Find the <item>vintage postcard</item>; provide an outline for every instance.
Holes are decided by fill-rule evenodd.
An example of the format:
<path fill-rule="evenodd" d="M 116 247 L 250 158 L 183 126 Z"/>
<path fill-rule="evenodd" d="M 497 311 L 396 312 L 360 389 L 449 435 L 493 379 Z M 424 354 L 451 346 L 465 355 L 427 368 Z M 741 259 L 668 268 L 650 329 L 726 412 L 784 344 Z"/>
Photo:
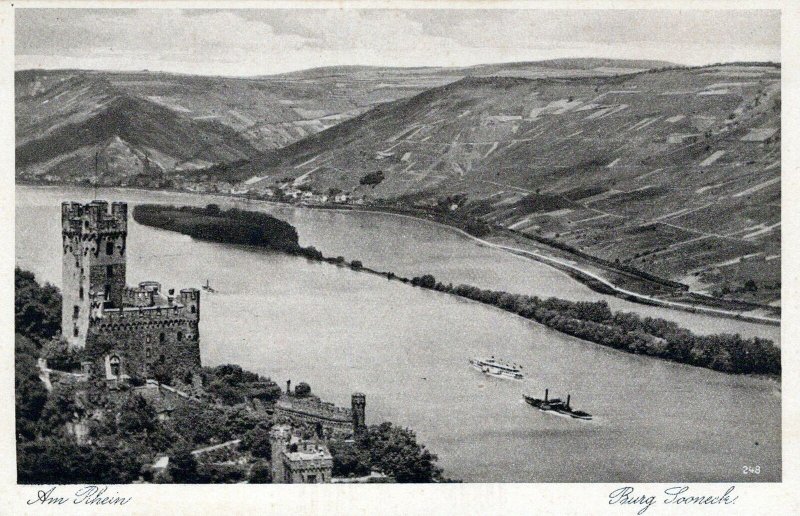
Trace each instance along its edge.
<path fill-rule="evenodd" d="M 797 393 L 782 375 L 791 365 L 791 277 L 791 226 L 784 226 L 783 206 L 792 203 L 792 125 L 782 124 L 783 105 L 796 114 L 797 44 L 785 43 L 797 15 L 787 3 L 399 3 L 22 3 L 3 7 L 9 89 L 5 208 L 7 281 L 13 265 L 13 322 L 6 305 L 7 509 L 12 512 L 231 513 L 513 513 L 704 514 L 789 512 L 793 419 L 786 415 Z"/>

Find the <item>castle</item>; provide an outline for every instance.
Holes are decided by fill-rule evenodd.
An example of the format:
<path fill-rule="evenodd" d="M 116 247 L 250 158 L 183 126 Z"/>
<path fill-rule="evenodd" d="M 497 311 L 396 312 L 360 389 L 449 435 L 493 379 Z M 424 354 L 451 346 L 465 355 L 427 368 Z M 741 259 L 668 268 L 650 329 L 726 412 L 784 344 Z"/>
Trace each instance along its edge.
<path fill-rule="evenodd" d="M 304 440 L 298 434 L 293 433 L 291 425 L 275 425 L 270 431 L 272 483 L 330 483 L 332 479 L 332 457 L 327 446 L 315 440 Z"/>
<path fill-rule="evenodd" d="M 353 393 L 351 397 L 351 408 L 337 407 L 332 403 L 323 401 L 315 395 L 300 397 L 292 394 L 290 381 L 287 381 L 286 391 L 275 403 L 274 410 L 275 416 L 311 424 L 316 427 L 317 435 L 321 438 L 348 437 L 360 434 L 366 429 L 365 417 L 366 411 L 366 396 L 362 393 Z"/>
<path fill-rule="evenodd" d="M 150 378 L 161 371 L 187 383 L 201 367 L 199 345 L 200 291 L 193 288 L 184 289 L 176 296 L 173 289 L 164 294 L 158 282 L 146 281 L 133 288 L 126 285 L 127 202 L 113 202 L 109 210 L 108 202 L 96 200 L 86 205 L 72 202 L 62 202 L 63 277 L 62 282 L 62 335 L 71 347 L 85 350 L 88 374 L 115 383 L 135 375 L 141 378 Z"/>

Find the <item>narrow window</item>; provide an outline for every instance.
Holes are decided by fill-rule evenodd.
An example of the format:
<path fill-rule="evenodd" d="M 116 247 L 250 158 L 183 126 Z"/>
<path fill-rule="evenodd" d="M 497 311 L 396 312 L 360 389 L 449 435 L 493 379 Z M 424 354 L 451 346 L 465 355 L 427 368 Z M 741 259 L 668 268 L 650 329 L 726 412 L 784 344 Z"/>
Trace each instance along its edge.
<path fill-rule="evenodd" d="M 115 356 L 112 356 L 109 361 L 110 366 L 111 370 L 111 375 L 115 377 L 119 377 L 120 373 L 120 361 L 119 357 Z"/>
<path fill-rule="evenodd" d="M 78 305 L 74 305 L 73 314 L 73 318 L 78 318 L 79 316 L 79 312 L 80 308 Z M 81 297 L 82 299 L 82 296 Z"/>
<path fill-rule="evenodd" d="M 73 331 L 73 335 L 76 337 L 78 336 L 79 332 L 78 328 L 79 327 L 75 326 Z"/>
<path fill-rule="evenodd" d="M 106 243 L 106 254 L 109 255 L 109 256 L 113 254 L 114 247 L 114 243 L 111 241 L 110 241 Z"/>
<path fill-rule="evenodd" d="M 148 342 L 148 344 L 151 340 L 151 336 L 148 334 L 146 337 L 146 342 Z"/>
<path fill-rule="evenodd" d="M 106 274 L 108 278 L 111 278 L 113 275 L 113 266 L 110 265 L 106 267 Z"/>
<path fill-rule="evenodd" d="M 149 360 L 151 359 L 151 349 L 148 347 L 146 347 L 145 350 L 146 359 Z"/>
<path fill-rule="evenodd" d="M 192 314 L 196 313 L 196 308 L 193 304 L 190 309 Z"/>
<path fill-rule="evenodd" d="M 163 364 L 165 361 L 165 355 L 163 354 L 162 353 L 159 357 L 159 362 Z"/>
<path fill-rule="evenodd" d="M 82 300 L 84 299 L 84 288 L 81 286 L 79 289 L 79 299 Z"/>
<path fill-rule="evenodd" d="M 183 334 L 182 332 L 178 332 L 177 335 L 177 341 L 181 342 L 183 338 Z"/>
<path fill-rule="evenodd" d="M 110 300 L 111 288 L 112 287 L 108 284 L 106 284 L 105 287 L 105 299 L 106 301 Z"/>
<path fill-rule="evenodd" d="M 159 342 L 162 343 L 165 341 L 165 332 L 164 334 L 163 332 L 159 334 Z"/>

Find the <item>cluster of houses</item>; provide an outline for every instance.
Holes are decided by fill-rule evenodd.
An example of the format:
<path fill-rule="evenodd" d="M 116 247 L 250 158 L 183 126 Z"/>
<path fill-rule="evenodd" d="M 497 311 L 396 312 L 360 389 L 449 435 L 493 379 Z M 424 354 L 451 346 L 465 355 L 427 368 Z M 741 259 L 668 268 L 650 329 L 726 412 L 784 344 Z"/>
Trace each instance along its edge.
<path fill-rule="evenodd" d="M 361 198 L 355 198 L 350 194 L 341 192 L 328 194 L 315 192 L 307 189 L 298 188 L 291 183 L 272 187 L 252 186 L 247 182 L 236 184 L 223 181 L 186 181 L 175 185 L 180 189 L 195 193 L 218 193 L 236 195 L 245 195 L 263 199 L 270 199 L 283 200 L 305 204 L 352 204 L 361 205 L 365 201 Z"/>

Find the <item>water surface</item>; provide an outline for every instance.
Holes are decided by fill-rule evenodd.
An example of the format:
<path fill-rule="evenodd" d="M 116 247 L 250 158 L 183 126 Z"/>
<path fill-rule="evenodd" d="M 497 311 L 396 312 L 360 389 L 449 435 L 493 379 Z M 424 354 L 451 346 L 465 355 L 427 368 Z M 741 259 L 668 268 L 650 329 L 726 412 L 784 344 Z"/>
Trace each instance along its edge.
<path fill-rule="evenodd" d="M 130 220 L 128 283 L 154 278 L 168 288 L 200 285 L 208 278 L 219 293 L 202 295 L 201 352 L 204 365 L 235 363 L 284 383 L 286 379 L 309 382 L 315 394 L 345 406 L 352 391 L 367 393 L 367 422 L 389 420 L 415 429 L 420 440 L 438 455 L 447 475 L 469 481 L 580 482 L 780 481 L 780 393 L 778 383 L 763 379 L 734 376 L 616 351 L 575 339 L 494 308 L 323 263 L 252 249 L 197 241 L 179 234 L 141 226 Z M 443 281 L 567 299 L 608 300 L 612 307 L 673 319 L 697 332 L 736 332 L 779 340 L 779 328 L 639 305 L 596 293 L 563 274 L 540 263 L 481 246 L 443 226 L 382 214 L 323 211 L 260 204 L 256 205 L 296 225 L 303 245 L 314 245 L 325 254 L 361 260 L 369 266 L 409 276 L 430 273 Z M 92 199 L 88 189 L 18 187 L 16 201 L 16 260 L 19 265 L 60 286 L 60 201 Z M 584 422 L 544 414 L 523 404 L 522 393 L 541 394 L 546 386 L 556 395 L 572 394 L 573 405 L 595 415 L 595 421 Z M 194 195 L 110 189 L 99 191 L 103 199 L 180 204 L 242 203 Z M 492 354 L 522 363 L 527 379 L 521 382 L 486 378 L 466 364 L 469 357 Z M 741 475 L 744 465 L 762 466 L 759 477 Z"/>

